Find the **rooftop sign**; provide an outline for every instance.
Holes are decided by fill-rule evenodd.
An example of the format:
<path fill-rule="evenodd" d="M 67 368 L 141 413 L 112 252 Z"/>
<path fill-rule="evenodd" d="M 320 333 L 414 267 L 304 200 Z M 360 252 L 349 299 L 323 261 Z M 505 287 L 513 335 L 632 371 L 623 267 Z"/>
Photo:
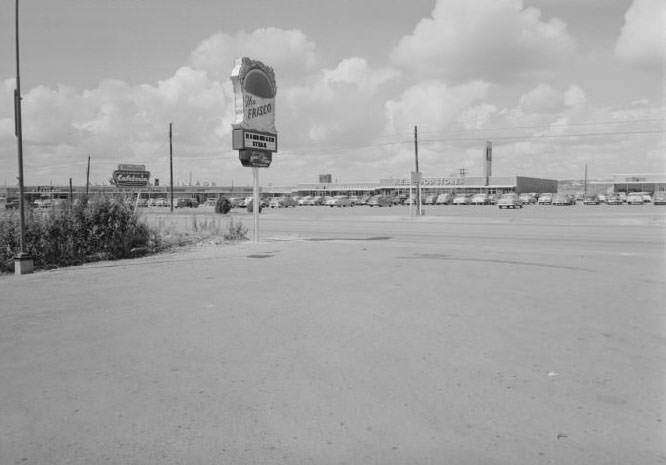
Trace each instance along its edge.
<path fill-rule="evenodd" d="M 110 182 L 117 187 L 144 187 L 148 185 L 150 177 L 150 172 L 145 170 L 145 165 L 119 164 L 118 169 L 113 171 Z"/>

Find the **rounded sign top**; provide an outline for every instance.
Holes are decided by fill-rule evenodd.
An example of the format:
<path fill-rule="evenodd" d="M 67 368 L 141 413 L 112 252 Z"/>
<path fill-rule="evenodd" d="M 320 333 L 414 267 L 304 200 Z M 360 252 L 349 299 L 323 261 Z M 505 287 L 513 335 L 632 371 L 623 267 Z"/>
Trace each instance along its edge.
<path fill-rule="evenodd" d="M 244 80 L 243 87 L 245 91 L 259 97 L 267 99 L 275 97 L 275 90 L 271 81 L 264 71 L 258 68 L 248 70 Z"/>
<path fill-rule="evenodd" d="M 277 133 L 275 126 L 275 97 L 277 88 L 273 69 L 259 61 L 245 57 L 236 59 L 235 65 L 230 77 L 234 86 L 235 109 L 235 119 L 233 127 L 273 134 Z"/>

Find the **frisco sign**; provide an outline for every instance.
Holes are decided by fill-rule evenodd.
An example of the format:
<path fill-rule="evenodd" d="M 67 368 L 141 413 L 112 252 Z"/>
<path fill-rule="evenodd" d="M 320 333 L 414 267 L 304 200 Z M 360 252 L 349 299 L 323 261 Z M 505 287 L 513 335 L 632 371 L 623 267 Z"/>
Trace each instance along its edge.
<path fill-rule="evenodd" d="M 232 127 L 232 145 L 234 150 L 239 150 L 239 157 L 243 166 L 256 167 L 268 167 L 272 158 L 272 152 L 277 152 L 277 131 L 275 127 L 275 104 L 276 86 L 275 75 L 273 69 L 259 61 L 247 57 L 237 58 L 230 77 L 233 85 L 234 97 L 235 118 Z M 258 151 L 262 151 L 266 154 L 261 156 L 256 155 Z"/>

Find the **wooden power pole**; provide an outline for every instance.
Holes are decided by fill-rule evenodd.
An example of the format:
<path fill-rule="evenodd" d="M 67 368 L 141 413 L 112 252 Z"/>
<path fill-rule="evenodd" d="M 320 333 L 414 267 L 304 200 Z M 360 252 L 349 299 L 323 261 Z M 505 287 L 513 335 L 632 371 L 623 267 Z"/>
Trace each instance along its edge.
<path fill-rule="evenodd" d="M 170 161 L 170 210 L 172 213 L 174 208 L 173 203 L 174 198 L 173 193 L 174 188 L 173 181 L 173 159 L 172 136 L 172 127 L 173 123 L 169 122 L 169 139 Z"/>

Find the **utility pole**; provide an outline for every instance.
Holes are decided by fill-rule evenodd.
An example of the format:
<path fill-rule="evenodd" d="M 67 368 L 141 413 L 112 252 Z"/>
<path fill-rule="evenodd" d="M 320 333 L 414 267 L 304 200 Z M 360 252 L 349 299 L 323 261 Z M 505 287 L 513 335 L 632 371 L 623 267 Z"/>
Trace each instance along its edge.
<path fill-rule="evenodd" d="M 19 48 L 19 0 L 15 0 L 15 42 L 16 64 L 16 88 L 14 93 L 15 125 L 15 134 L 17 138 L 18 166 L 19 200 L 19 228 L 20 232 L 19 239 L 19 252 L 15 258 L 14 264 L 15 268 L 15 274 L 25 274 L 32 273 L 33 269 L 33 262 L 26 252 L 25 245 L 25 211 L 24 188 L 23 159 L 22 124 L 21 105 L 20 71 Z"/>
<path fill-rule="evenodd" d="M 173 189 L 174 191 L 173 182 L 173 160 L 172 137 L 172 124 L 170 121 L 169 126 L 169 139 L 170 161 L 170 211 L 173 212 Z"/>
<path fill-rule="evenodd" d="M 418 132 L 416 124 L 414 127 L 414 140 L 415 162 L 415 169 L 417 178 L 416 183 L 416 202 L 417 206 L 416 213 L 417 211 L 417 216 L 421 216 L 422 212 L 421 207 L 421 198 L 420 179 L 420 175 L 418 159 Z"/>
<path fill-rule="evenodd" d="M 89 183 L 90 167 L 90 163 L 91 157 L 89 154 L 88 158 L 86 174 L 86 198 L 88 197 L 89 191 Z"/>
<path fill-rule="evenodd" d="M 586 197 L 587 193 L 588 172 L 587 169 L 587 163 L 585 164 L 584 179 L 584 194 Z"/>

